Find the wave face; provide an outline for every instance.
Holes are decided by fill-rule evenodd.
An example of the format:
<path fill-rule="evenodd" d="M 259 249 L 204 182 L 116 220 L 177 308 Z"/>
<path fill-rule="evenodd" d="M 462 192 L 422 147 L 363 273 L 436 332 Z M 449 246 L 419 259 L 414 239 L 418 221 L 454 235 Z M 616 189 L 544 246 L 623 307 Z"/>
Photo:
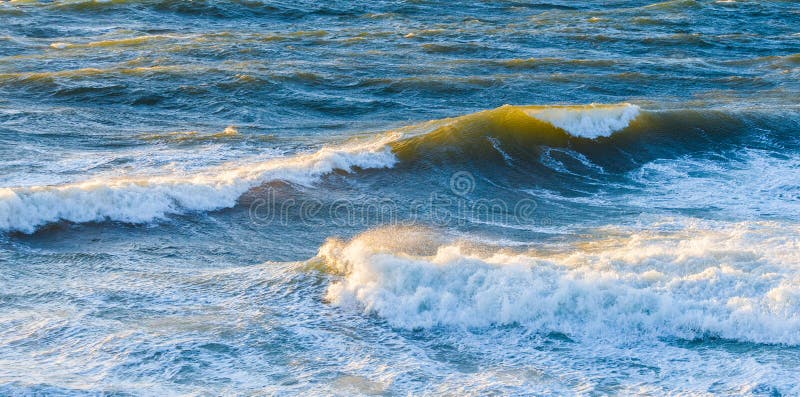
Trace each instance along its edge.
<path fill-rule="evenodd" d="M 517 153 L 523 164 L 545 147 L 565 147 L 580 151 L 602 163 L 608 163 L 612 169 L 631 168 L 655 158 L 674 157 L 700 150 L 724 150 L 727 145 L 737 145 L 744 141 L 755 143 L 758 138 L 750 136 L 753 128 L 771 127 L 769 117 L 763 113 L 731 110 L 643 110 L 637 105 L 624 103 L 602 105 L 594 104 L 578 106 L 506 106 L 454 118 L 433 121 L 408 128 L 416 133 L 391 145 L 401 159 L 412 159 L 444 156 L 443 160 L 463 164 L 467 162 L 476 164 L 498 158 L 504 153 L 512 158 Z"/>
<path fill-rule="evenodd" d="M 684 339 L 721 338 L 744 342 L 800 345 L 800 291 L 797 282 L 800 272 L 796 250 L 799 230 L 793 226 L 751 223 L 726 225 L 719 229 L 709 225 L 688 223 L 681 230 L 671 232 L 604 230 L 606 237 L 548 251 L 517 252 L 462 242 L 436 243 L 436 232 L 425 230 L 388 228 L 369 231 L 348 242 L 329 240 L 319 249 L 318 260 L 342 278 L 328 287 L 327 299 L 337 305 L 379 315 L 395 326 L 407 328 L 427 328 L 436 326 L 479 327 L 518 325 L 540 332 L 557 332 L 582 340 L 609 339 L 617 341 L 635 338 L 680 338 Z"/>

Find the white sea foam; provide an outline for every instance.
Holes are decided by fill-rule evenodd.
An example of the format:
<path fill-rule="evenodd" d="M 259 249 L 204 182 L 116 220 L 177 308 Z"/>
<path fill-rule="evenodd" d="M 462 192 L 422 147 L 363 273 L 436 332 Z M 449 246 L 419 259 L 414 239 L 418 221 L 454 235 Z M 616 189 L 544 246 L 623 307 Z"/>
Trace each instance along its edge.
<path fill-rule="evenodd" d="M 516 253 L 495 249 L 476 249 L 473 244 L 454 242 L 439 243 L 424 232 L 392 229 L 371 231 L 348 242 L 330 240 L 320 248 L 319 256 L 340 278 L 329 286 L 326 298 L 335 304 L 377 314 L 397 327 L 422 328 L 436 326 L 481 327 L 516 323 L 538 331 L 563 333 L 579 338 L 599 338 L 618 340 L 655 337 L 686 338 L 715 337 L 757 343 L 800 345 L 800 227 L 770 223 L 708 224 L 682 221 L 678 230 L 660 232 L 612 229 L 597 231 L 608 236 L 537 252 Z"/>
<path fill-rule="evenodd" d="M 624 129 L 638 116 L 640 108 L 632 104 L 625 103 L 617 105 L 597 105 L 593 104 L 582 106 L 558 106 L 527 109 L 526 113 L 530 116 L 542 121 L 548 122 L 554 126 L 562 129 L 574 136 L 593 139 L 600 137 L 610 136 L 614 132 Z"/>
<path fill-rule="evenodd" d="M 272 159 L 255 163 L 237 164 L 205 170 L 192 174 L 175 174 L 105 179 L 97 178 L 83 182 L 59 185 L 10 188 L 0 188 L 0 230 L 31 233 L 41 225 L 61 220 L 83 222 L 110 220 L 137 223 L 152 221 L 170 214 L 188 211 L 208 211 L 235 206 L 238 198 L 251 188 L 270 181 L 281 180 L 304 185 L 311 184 L 322 175 L 337 169 L 351 171 L 354 167 L 365 168 L 380 168 L 393 166 L 397 160 L 386 144 L 397 137 L 388 135 L 375 141 L 332 148 L 324 148 L 312 154 Z"/>

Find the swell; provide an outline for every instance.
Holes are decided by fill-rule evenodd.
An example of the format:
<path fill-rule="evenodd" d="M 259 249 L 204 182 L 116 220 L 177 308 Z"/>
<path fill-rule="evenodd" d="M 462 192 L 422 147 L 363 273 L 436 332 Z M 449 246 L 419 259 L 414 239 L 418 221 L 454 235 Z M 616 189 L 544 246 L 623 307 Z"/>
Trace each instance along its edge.
<path fill-rule="evenodd" d="M 32 233 L 44 224 L 61 221 L 80 222 L 114 221 L 142 223 L 189 211 L 211 211 L 235 206 L 244 193 L 265 183 L 280 181 L 310 186 L 326 174 L 339 170 L 357 173 L 362 169 L 396 168 L 393 172 L 419 174 L 458 170 L 466 170 L 498 181 L 511 175 L 520 176 L 522 187 L 531 187 L 531 177 L 536 186 L 574 187 L 575 179 L 566 177 L 564 170 L 552 164 L 558 154 L 569 150 L 585 166 L 582 172 L 620 174 L 659 158 L 675 158 L 692 151 L 717 150 L 726 145 L 734 147 L 745 139 L 750 131 L 760 131 L 745 117 L 733 112 L 687 110 L 659 112 L 646 111 L 633 104 L 595 105 L 581 106 L 507 106 L 449 119 L 435 120 L 376 135 L 365 141 L 324 148 L 313 153 L 253 162 L 244 161 L 189 174 L 144 175 L 124 178 L 98 178 L 52 186 L 11 187 L 0 189 L 0 230 Z M 221 133 L 207 136 L 191 133 L 144 136 L 145 140 L 169 143 L 203 140 L 228 141 L 239 137 L 235 130 L 227 129 Z M 747 145 L 755 145 L 759 140 L 749 140 Z"/>
<path fill-rule="evenodd" d="M 241 133 L 233 126 L 228 126 L 223 131 L 214 133 L 204 133 L 196 131 L 176 131 L 164 133 L 159 133 L 143 134 L 138 136 L 141 140 L 151 142 L 159 142 L 173 144 L 185 144 L 216 142 L 232 142 L 252 140 L 265 142 L 274 140 L 274 135 L 255 135 L 249 136 Z"/>

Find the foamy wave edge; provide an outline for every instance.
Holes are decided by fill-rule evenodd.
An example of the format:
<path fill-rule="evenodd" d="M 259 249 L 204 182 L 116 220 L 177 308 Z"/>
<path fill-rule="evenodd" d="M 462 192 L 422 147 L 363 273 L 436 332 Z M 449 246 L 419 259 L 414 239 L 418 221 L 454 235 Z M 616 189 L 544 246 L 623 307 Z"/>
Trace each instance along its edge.
<path fill-rule="evenodd" d="M 337 276 L 328 287 L 326 299 L 335 305 L 378 315 L 394 326 L 412 329 L 435 327 L 485 327 L 516 324 L 541 332 L 558 332 L 577 338 L 595 338 L 624 341 L 640 338 L 674 338 L 690 340 L 709 337 L 756 343 L 800 345 L 800 268 L 796 247 L 800 244 L 798 227 L 751 223 L 730 224 L 721 229 L 690 225 L 678 232 L 660 233 L 639 231 L 575 245 L 555 253 L 534 252 L 516 253 L 500 249 L 475 249 L 462 242 L 437 243 L 434 232 L 391 229 L 370 231 L 347 242 L 331 239 L 321 247 L 315 260 Z"/>
<path fill-rule="evenodd" d="M 245 192 L 264 183 L 280 180 L 303 185 L 313 184 L 319 177 L 335 170 L 351 171 L 355 168 L 386 168 L 394 166 L 397 161 L 387 144 L 397 138 L 387 135 L 370 142 L 323 149 L 311 154 L 271 159 L 260 162 L 219 167 L 188 175 L 166 175 L 103 179 L 92 179 L 84 182 L 60 185 L 7 188 L 0 188 L 0 230 L 32 233 L 45 224 L 61 221 L 80 223 L 112 220 L 129 223 L 144 223 L 164 218 L 168 215 L 192 211 L 209 211 L 232 207 Z"/>
<path fill-rule="evenodd" d="M 524 110 L 529 116 L 548 123 L 567 132 L 573 136 L 592 139 L 609 136 L 616 132 L 625 128 L 640 114 L 639 106 L 628 103 L 613 105 L 605 105 L 593 104 L 581 106 L 563 106 L 539 107 Z"/>

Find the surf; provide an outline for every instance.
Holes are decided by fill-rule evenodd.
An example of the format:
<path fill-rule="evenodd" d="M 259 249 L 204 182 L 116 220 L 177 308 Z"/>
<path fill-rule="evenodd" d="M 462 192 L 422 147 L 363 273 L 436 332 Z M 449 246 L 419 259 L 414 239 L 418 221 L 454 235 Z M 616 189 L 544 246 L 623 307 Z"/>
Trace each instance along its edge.
<path fill-rule="evenodd" d="M 517 250 L 463 236 L 447 236 L 438 230 L 415 227 L 386 227 L 369 230 L 348 241 L 332 238 L 320 247 L 317 255 L 307 265 L 333 275 L 325 296 L 330 304 L 380 317 L 394 326 L 410 329 L 453 328 L 457 329 L 520 326 L 538 333 L 560 333 L 579 340 L 629 341 L 636 339 L 675 338 L 689 340 L 719 338 L 745 342 L 799 346 L 800 320 L 795 314 L 800 310 L 800 293 L 795 282 L 800 273 L 797 263 L 798 228 L 793 225 L 763 222 L 716 223 L 691 219 L 679 219 L 641 229 L 609 224 L 567 244 L 536 246 Z"/>

